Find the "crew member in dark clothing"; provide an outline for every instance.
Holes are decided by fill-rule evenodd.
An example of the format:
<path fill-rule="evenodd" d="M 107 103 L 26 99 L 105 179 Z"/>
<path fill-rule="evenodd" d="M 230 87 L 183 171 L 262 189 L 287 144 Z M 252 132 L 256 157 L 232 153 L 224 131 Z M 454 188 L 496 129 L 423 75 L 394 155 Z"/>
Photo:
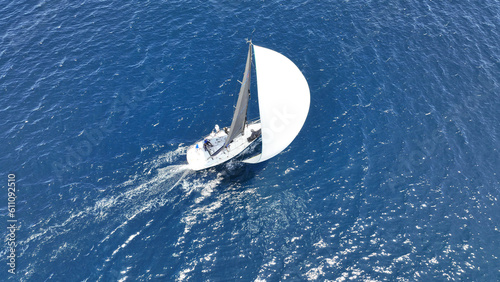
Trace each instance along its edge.
<path fill-rule="evenodd" d="M 213 146 L 212 145 L 208 139 L 205 139 L 203 145 L 205 150 L 210 153 L 209 148 Z"/>
<path fill-rule="evenodd" d="M 256 131 L 255 132 L 252 128 L 251 131 L 251 136 L 247 138 L 247 141 L 250 142 L 254 140 L 260 136 L 261 134 L 261 129 L 260 129 Z"/>

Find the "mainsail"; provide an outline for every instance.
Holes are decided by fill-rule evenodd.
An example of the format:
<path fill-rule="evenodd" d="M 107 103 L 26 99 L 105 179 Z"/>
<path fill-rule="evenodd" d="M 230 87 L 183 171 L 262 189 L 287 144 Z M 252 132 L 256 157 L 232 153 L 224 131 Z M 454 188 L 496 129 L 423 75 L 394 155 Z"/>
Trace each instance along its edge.
<path fill-rule="evenodd" d="M 214 155 L 220 152 L 224 148 L 236 137 L 243 132 L 247 119 L 247 111 L 250 94 L 251 69 L 252 61 L 252 44 L 250 44 L 248 53 L 247 58 L 245 70 L 236 106 L 233 117 L 228 136 L 224 144 Z"/>

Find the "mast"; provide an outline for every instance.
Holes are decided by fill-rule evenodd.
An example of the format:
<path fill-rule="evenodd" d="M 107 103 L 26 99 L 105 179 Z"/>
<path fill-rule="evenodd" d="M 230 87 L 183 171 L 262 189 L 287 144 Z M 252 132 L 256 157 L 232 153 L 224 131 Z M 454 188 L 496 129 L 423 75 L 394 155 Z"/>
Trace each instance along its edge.
<path fill-rule="evenodd" d="M 238 98 L 232 121 L 227 139 L 223 146 L 212 155 L 218 154 L 223 148 L 226 148 L 229 143 L 240 134 L 244 131 L 245 126 L 247 119 L 247 111 L 250 94 L 251 69 L 252 61 L 252 43 L 250 43 L 247 58 L 244 75 L 242 80 Z"/>

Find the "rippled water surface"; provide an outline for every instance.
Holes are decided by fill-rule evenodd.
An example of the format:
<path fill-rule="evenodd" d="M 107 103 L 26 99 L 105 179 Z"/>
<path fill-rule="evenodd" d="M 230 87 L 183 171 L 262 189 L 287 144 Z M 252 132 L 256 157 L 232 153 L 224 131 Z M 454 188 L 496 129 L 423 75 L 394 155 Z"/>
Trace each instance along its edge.
<path fill-rule="evenodd" d="M 8 173 L 15 173 L 17 182 L 16 215 L 18 220 L 16 274 L 8 274 L 6 240 L 1 252 L 3 279 L 27 281 L 145 281 L 150 279 L 188 281 L 370 280 L 377 281 L 496 281 L 500 279 L 499 137 L 500 131 L 500 4 L 496 1 L 61 1 L 21 1 L 6 2 L 0 9 L 0 167 L 5 185 Z M 245 165 L 235 162 L 196 173 L 186 168 L 185 149 L 218 125 L 229 126 L 247 51 L 246 39 L 280 52 L 295 62 L 307 79 L 311 90 L 311 109 L 302 132 L 283 153 L 260 165 Z M 0 211 L 7 215 L 7 194 L 5 186 Z M 249 115 L 256 118 L 255 85 Z"/>

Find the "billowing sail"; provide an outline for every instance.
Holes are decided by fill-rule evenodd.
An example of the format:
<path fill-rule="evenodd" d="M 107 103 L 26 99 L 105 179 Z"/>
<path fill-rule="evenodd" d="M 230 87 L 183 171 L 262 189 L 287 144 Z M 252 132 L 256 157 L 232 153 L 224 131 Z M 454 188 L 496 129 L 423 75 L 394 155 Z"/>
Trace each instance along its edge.
<path fill-rule="evenodd" d="M 266 160 L 278 154 L 286 148 L 294 139 L 300 131 L 306 119 L 309 110 L 310 102 L 310 92 L 306 79 L 296 65 L 290 60 L 281 54 L 269 49 L 253 45 L 255 54 L 255 58 L 260 118 L 262 126 L 262 153 L 244 161 L 248 163 L 258 163 Z"/>
<path fill-rule="evenodd" d="M 246 123 L 247 117 L 247 112 L 248 104 L 250 93 L 251 69 L 252 61 L 252 49 L 250 44 L 247 58 L 245 70 L 236 106 L 228 136 L 224 145 L 223 148 L 227 146 L 231 141 L 243 131 Z"/>

